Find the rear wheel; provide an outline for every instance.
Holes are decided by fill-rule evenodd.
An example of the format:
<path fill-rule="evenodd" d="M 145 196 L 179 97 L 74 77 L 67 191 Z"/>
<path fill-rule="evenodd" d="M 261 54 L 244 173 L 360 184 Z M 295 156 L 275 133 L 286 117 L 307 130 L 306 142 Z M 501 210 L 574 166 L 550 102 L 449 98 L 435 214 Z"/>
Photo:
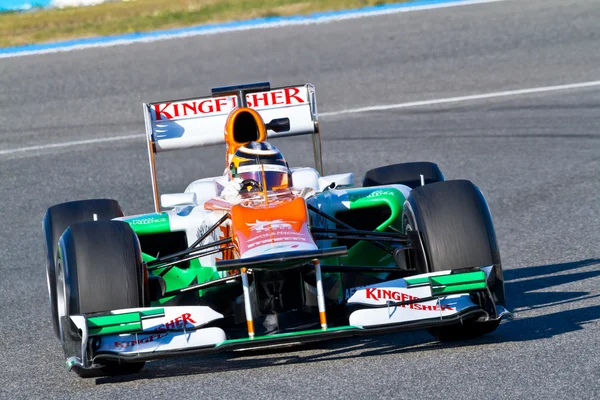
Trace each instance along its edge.
<path fill-rule="evenodd" d="M 56 267 L 57 297 L 57 310 L 60 324 L 61 317 L 70 315 L 108 311 L 118 309 L 142 307 L 143 267 L 138 239 L 128 224 L 119 221 L 80 222 L 69 227 L 61 237 L 59 243 L 59 254 Z M 111 362 L 103 365 L 99 372 L 104 375 L 116 375 L 137 372 L 144 366 L 144 362 L 124 363 Z M 89 376 L 89 371 L 80 369 L 75 371 L 82 377 Z M 67 333 L 60 326 L 61 339 Z"/>
<path fill-rule="evenodd" d="M 482 193 L 474 184 L 466 180 L 452 180 L 419 187 L 411 191 L 403 209 L 403 230 L 408 231 L 418 231 L 425 262 L 416 265 L 417 273 L 425 273 L 494 265 L 492 276 L 487 280 L 496 304 L 504 305 L 504 289 L 500 256 L 495 233 L 489 209 Z M 474 319 L 463 321 L 459 324 L 433 329 L 429 331 L 440 340 L 456 340 L 470 338 L 491 332 L 496 329 L 500 320 L 480 321 Z"/>
<path fill-rule="evenodd" d="M 407 162 L 380 167 L 367 171 L 363 180 L 363 187 L 367 187 L 394 184 L 402 184 L 414 189 L 422 185 L 421 177 L 422 175 L 424 184 L 428 184 L 437 182 L 444 181 L 444 177 L 437 164 L 430 162 Z"/>
<path fill-rule="evenodd" d="M 58 241 L 63 232 L 71 225 L 76 223 L 95 220 L 109 220 L 118 217 L 122 217 L 123 213 L 117 201 L 108 199 L 95 199 L 93 200 L 83 200 L 64 203 L 53 206 L 48 209 L 43 220 L 43 228 L 45 236 L 46 264 L 47 279 L 51 310 L 51 317 L 54 331 L 56 336 L 60 339 L 60 331 L 57 313 L 55 269 Z"/>

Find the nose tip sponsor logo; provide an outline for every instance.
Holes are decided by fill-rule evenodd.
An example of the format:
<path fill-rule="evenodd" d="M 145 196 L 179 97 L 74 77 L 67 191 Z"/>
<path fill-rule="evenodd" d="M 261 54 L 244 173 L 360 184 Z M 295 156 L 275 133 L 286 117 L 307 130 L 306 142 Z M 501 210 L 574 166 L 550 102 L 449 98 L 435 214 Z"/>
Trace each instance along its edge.
<path fill-rule="evenodd" d="M 169 330 L 186 327 L 194 327 L 195 322 L 191 317 L 191 313 L 185 313 L 180 316 L 164 324 L 159 325 L 154 331 L 164 331 Z"/>
<path fill-rule="evenodd" d="M 258 220 L 254 223 L 246 223 L 247 226 L 249 226 L 251 231 L 261 232 L 269 229 L 277 230 L 288 229 L 292 228 L 293 221 L 274 220 L 270 221 L 260 221 Z"/>
<path fill-rule="evenodd" d="M 183 313 L 182 315 L 162 324 L 150 329 L 153 333 L 146 336 L 138 335 L 138 340 L 116 341 L 113 343 L 113 347 L 119 350 L 125 350 L 131 347 L 151 343 L 157 341 L 165 337 L 169 334 L 167 331 L 186 327 L 195 328 L 196 321 L 191 317 L 191 313 Z"/>
<path fill-rule="evenodd" d="M 138 345 L 150 343 L 166 337 L 169 334 L 166 332 L 164 333 L 160 333 L 154 334 L 141 338 L 137 340 L 123 341 L 114 341 L 113 347 L 119 350 L 124 350 L 131 347 Z"/>

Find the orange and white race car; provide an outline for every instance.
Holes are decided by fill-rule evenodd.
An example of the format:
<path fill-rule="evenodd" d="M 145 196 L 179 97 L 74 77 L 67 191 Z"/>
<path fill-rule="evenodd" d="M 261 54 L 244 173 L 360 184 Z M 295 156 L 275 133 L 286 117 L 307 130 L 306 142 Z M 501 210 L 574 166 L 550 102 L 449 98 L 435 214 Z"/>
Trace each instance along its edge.
<path fill-rule="evenodd" d="M 164 357 L 312 341 L 337 337 L 424 328 L 441 340 L 468 338 L 492 332 L 507 314 L 500 255 L 488 206 L 481 191 L 468 180 L 446 180 L 436 164 L 429 162 L 401 163 L 368 170 L 360 186 L 355 186 L 353 173 L 324 175 L 314 87 L 309 84 L 272 88 L 268 82 L 212 89 L 212 96 L 144 104 L 145 119 L 155 210 L 144 215 L 125 216 L 115 199 L 78 200 L 49 207 L 44 219 L 48 285 L 55 333 L 63 345 L 68 368 L 83 376 L 130 373 L 140 370 L 146 361 Z M 156 160 L 162 152 L 208 145 L 223 145 L 224 174 L 192 181 L 183 193 L 160 195 L 156 177 Z M 314 149 L 315 167 L 290 167 L 282 153 L 267 140 L 294 135 L 310 135 Z"/>

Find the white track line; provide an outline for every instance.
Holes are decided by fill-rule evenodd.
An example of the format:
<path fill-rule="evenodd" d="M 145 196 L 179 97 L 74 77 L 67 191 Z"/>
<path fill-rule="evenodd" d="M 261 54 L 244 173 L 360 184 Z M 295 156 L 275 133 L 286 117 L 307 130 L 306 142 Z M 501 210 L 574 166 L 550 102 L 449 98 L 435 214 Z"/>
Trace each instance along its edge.
<path fill-rule="evenodd" d="M 319 117 L 327 117 L 351 114 L 398 109 L 452 103 L 465 102 L 470 101 L 540 93 L 567 90 L 600 86 L 600 80 L 577 83 L 515 90 L 447 98 L 383 105 L 374 106 L 320 113 Z M 75 146 L 136 139 L 141 139 L 146 135 L 142 134 L 130 135 L 76 141 L 34 146 L 0 150 L 0 156 L 17 153 Z"/>
<path fill-rule="evenodd" d="M 136 139 L 141 139 L 146 135 L 140 134 L 134 135 L 118 136 L 105 138 L 84 140 L 68 142 L 50 144 L 25 147 L 2 150 L 0 150 L 0 155 L 4 155 L 17 153 L 24 152 L 44 150 L 54 148 L 59 148 L 101 143 L 107 142 L 127 140 Z"/>
<path fill-rule="evenodd" d="M 456 97 L 428 100 L 394 104 L 386 105 L 381 105 L 321 113 L 318 115 L 322 117 L 377 111 L 382 111 L 422 106 L 461 102 L 476 100 L 488 99 L 539 93 L 589 87 L 600 86 L 600 81 L 590 81 L 588 82 L 542 87 L 514 90 Z"/>

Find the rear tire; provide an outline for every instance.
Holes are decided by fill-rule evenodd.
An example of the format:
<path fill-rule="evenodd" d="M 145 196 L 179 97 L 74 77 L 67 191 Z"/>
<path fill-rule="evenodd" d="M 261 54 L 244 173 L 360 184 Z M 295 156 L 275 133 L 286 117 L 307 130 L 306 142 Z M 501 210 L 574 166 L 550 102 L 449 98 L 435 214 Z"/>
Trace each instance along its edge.
<path fill-rule="evenodd" d="M 425 261 L 424 265 L 416 265 L 417 273 L 425 273 L 494 265 L 492 276 L 487 280 L 496 304 L 505 305 L 504 287 L 500 255 L 490 212 L 486 201 L 480 190 L 468 180 L 452 180 L 419 187 L 412 190 L 404 206 L 403 215 L 403 231 L 414 230 L 419 232 Z M 494 331 L 500 322 L 495 320 L 482 322 L 472 319 L 450 326 L 429 330 L 439 340 L 458 340 L 476 337 Z"/>
<path fill-rule="evenodd" d="M 55 269 L 58 243 L 59 238 L 70 225 L 81 222 L 92 221 L 95 213 L 97 220 L 108 220 L 119 217 L 124 215 L 117 201 L 108 199 L 94 199 L 69 202 L 56 205 L 49 208 L 46 213 L 43 220 L 43 229 L 45 236 L 46 264 L 47 280 L 51 311 L 51 317 L 54 331 L 57 338 L 60 338 L 60 330 L 57 313 Z"/>
<path fill-rule="evenodd" d="M 368 187 L 395 184 L 400 184 L 408 186 L 412 189 L 421 186 L 421 174 L 426 185 L 437 182 L 444 181 L 444 177 L 437 164 L 430 162 L 408 162 L 406 163 L 395 164 L 372 169 L 367 171 L 363 180 L 363 187 Z"/>
<path fill-rule="evenodd" d="M 69 227 L 59 240 L 59 254 L 56 267 L 57 298 L 59 322 L 61 316 L 108 311 L 117 309 L 134 308 L 143 306 L 143 267 L 139 242 L 136 235 L 127 223 L 118 221 L 80 222 Z M 111 362 L 103 365 L 100 372 L 104 375 L 118 375 L 140 371 L 145 362 L 126 363 Z M 90 376 L 88 370 L 75 370 L 82 377 Z M 62 338 L 62 327 L 60 331 Z"/>

